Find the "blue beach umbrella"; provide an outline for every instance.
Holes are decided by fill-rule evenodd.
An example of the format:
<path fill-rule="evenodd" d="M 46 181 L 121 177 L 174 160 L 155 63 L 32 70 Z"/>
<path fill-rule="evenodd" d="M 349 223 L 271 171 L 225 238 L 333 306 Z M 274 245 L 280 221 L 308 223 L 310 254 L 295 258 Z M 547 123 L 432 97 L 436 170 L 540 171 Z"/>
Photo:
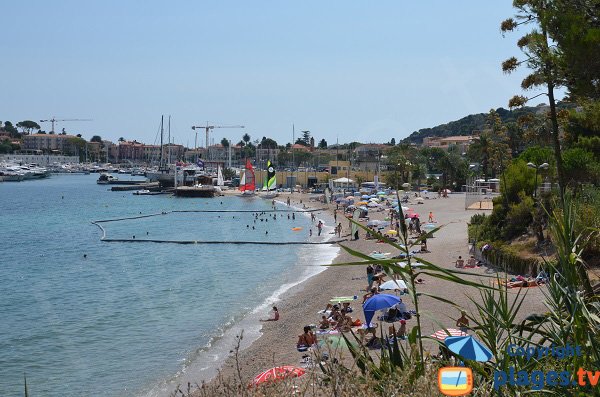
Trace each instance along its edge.
<path fill-rule="evenodd" d="M 361 198 L 364 199 L 368 199 L 371 197 L 368 195 L 362 195 Z"/>
<path fill-rule="evenodd" d="M 384 191 L 380 191 L 376 193 L 378 194 L 376 195 L 384 195 L 384 196 L 388 194 Z"/>
<path fill-rule="evenodd" d="M 447 337 L 444 342 L 449 350 L 461 356 L 466 359 L 481 362 L 488 362 L 493 356 L 492 352 L 480 342 L 471 336 L 465 336 Z"/>
<path fill-rule="evenodd" d="M 366 301 L 363 305 L 363 309 L 365 317 L 365 323 L 368 324 L 370 323 L 376 311 L 384 309 L 389 308 L 400 302 L 400 298 L 394 295 L 386 294 L 377 294 L 366 300 Z"/>

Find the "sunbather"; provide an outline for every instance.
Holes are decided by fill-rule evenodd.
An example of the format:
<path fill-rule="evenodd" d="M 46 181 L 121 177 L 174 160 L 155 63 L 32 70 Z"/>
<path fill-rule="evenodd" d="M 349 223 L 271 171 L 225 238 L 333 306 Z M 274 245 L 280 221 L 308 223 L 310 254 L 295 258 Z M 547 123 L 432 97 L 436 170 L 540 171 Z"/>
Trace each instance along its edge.
<path fill-rule="evenodd" d="M 477 261 L 473 255 L 471 255 L 467 262 L 467 265 L 465 266 L 473 268 L 476 267 L 477 263 Z"/>
<path fill-rule="evenodd" d="M 455 263 L 455 266 L 458 268 L 464 268 L 465 263 L 461 256 L 459 256 Z"/>
<path fill-rule="evenodd" d="M 319 328 L 323 330 L 325 329 L 329 329 L 330 325 L 330 323 L 326 316 L 324 315 L 323 315 L 319 324 Z"/>
<path fill-rule="evenodd" d="M 371 288 L 370 292 L 369 292 L 363 296 L 363 301 L 362 303 L 364 304 L 366 300 L 375 295 L 378 293 L 376 287 L 372 287 L 374 288 Z"/>
<path fill-rule="evenodd" d="M 304 333 L 300 335 L 297 343 L 297 347 L 298 351 L 304 351 L 308 350 L 308 348 L 314 345 L 316 345 L 317 341 L 316 337 L 312 332 L 310 326 L 305 326 L 303 330 L 304 330 Z"/>

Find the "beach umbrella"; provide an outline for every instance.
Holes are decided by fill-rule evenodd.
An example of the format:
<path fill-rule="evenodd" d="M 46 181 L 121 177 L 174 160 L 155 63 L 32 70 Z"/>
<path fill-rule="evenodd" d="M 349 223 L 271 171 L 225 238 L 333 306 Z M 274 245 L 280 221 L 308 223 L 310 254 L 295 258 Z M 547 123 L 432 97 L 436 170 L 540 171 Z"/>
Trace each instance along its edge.
<path fill-rule="evenodd" d="M 355 204 L 359 205 L 366 205 L 369 203 L 366 201 L 360 201 Z"/>
<path fill-rule="evenodd" d="M 449 189 L 445 189 L 441 191 L 443 192 L 442 193 L 450 194 L 451 192 L 451 190 Z"/>
<path fill-rule="evenodd" d="M 354 199 L 355 197 L 351 194 L 350 194 L 346 196 L 346 199 Z"/>
<path fill-rule="evenodd" d="M 402 186 L 404 188 L 410 188 L 411 186 L 411 184 L 409 183 L 403 183 Z"/>
<path fill-rule="evenodd" d="M 263 383 L 281 380 L 285 378 L 292 377 L 300 377 L 306 373 L 305 369 L 293 366 L 288 366 L 286 365 L 272 368 L 257 375 L 253 380 L 251 386 L 257 386 Z"/>
<path fill-rule="evenodd" d="M 376 195 L 381 195 L 379 196 L 383 195 L 384 196 L 388 194 L 384 191 L 380 191 L 376 193 L 378 194 Z"/>
<path fill-rule="evenodd" d="M 395 230 L 387 230 L 385 233 L 385 234 L 390 235 L 394 235 L 394 236 L 398 234 L 399 233 Z"/>
<path fill-rule="evenodd" d="M 467 336 L 455 336 L 448 337 L 443 341 L 449 350 L 461 356 L 466 359 L 481 362 L 488 362 L 493 356 L 492 352 L 480 342 L 473 337 L 469 335 Z"/>
<path fill-rule="evenodd" d="M 374 207 L 378 207 L 381 205 L 376 202 L 370 202 L 366 205 L 369 207 L 376 208 Z"/>
<path fill-rule="evenodd" d="M 391 307 L 400 302 L 400 298 L 394 295 L 386 294 L 377 294 L 366 300 L 363 305 L 363 309 L 365 318 L 365 323 L 370 323 L 375 313 L 375 311 L 385 309 Z"/>
<path fill-rule="evenodd" d="M 365 206 L 362 206 L 358 207 L 358 208 L 366 212 L 368 212 L 368 208 Z"/>
<path fill-rule="evenodd" d="M 416 200 L 418 204 L 419 202 L 421 205 L 424 201 L 425 200 L 421 197 L 417 197 Z"/>
<path fill-rule="evenodd" d="M 382 290 L 396 290 L 398 289 L 402 290 L 407 289 L 407 287 L 404 281 L 402 280 L 389 280 L 382 284 L 378 287 Z"/>
<path fill-rule="evenodd" d="M 413 211 L 413 209 L 405 206 L 400 207 L 402 208 L 402 211 Z"/>
<path fill-rule="evenodd" d="M 418 213 L 413 213 L 408 216 L 411 218 L 418 218 L 420 217 Z"/>
<path fill-rule="evenodd" d="M 372 194 L 368 197 L 372 198 L 376 198 L 379 197 L 375 194 Z"/>
<path fill-rule="evenodd" d="M 457 329 L 451 328 L 449 328 L 445 330 L 444 329 L 436 331 L 434 334 L 430 335 L 433 338 L 442 341 L 444 341 L 447 337 L 452 336 L 467 336 L 467 334 Z"/>
<path fill-rule="evenodd" d="M 363 195 L 362 194 L 361 199 L 368 199 L 371 197 L 368 195 Z"/>
<path fill-rule="evenodd" d="M 384 222 L 380 220 L 371 220 L 367 222 L 367 226 L 377 226 Z"/>
<path fill-rule="evenodd" d="M 380 202 L 380 201 L 377 197 L 373 197 L 368 200 L 371 202 Z"/>

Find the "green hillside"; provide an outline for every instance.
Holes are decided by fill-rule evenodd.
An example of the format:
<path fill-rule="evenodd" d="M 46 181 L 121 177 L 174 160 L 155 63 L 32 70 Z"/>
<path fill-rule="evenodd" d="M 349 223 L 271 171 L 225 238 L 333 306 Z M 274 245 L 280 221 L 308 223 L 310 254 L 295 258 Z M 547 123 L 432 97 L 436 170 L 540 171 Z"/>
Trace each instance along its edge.
<path fill-rule="evenodd" d="M 412 143 L 421 144 L 424 137 L 443 137 L 461 135 L 470 135 L 475 131 L 479 131 L 485 128 L 487 113 L 480 113 L 466 116 L 458 120 L 443 124 L 430 128 L 424 128 L 414 132 L 402 141 L 406 143 Z M 495 109 L 504 123 L 515 122 L 520 116 L 531 113 L 543 112 L 549 109 L 546 105 L 542 104 L 535 107 L 525 107 L 513 110 L 509 110 L 502 108 Z M 565 103 L 556 105 L 560 108 L 571 107 L 572 105 Z"/>

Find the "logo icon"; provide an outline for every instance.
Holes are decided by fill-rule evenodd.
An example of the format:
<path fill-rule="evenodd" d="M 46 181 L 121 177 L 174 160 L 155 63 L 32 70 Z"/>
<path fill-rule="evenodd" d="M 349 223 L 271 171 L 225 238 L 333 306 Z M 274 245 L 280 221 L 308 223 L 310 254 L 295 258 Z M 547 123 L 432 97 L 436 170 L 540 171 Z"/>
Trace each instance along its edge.
<path fill-rule="evenodd" d="M 473 378 L 472 369 L 465 367 L 444 367 L 439 369 L 438 374 L 438 386 L 441 393 L 448 396 L 461 396 L 469 394 L 473 388 Z"/>

